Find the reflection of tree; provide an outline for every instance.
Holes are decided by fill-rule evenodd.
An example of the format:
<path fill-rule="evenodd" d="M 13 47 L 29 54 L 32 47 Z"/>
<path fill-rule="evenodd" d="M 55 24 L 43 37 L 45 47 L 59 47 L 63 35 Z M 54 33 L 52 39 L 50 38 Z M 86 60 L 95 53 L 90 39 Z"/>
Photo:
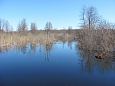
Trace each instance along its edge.
<path fill-rule="evenodd" d="M 82 71 L 87 70 L 88 72 L 92 72 L 93 70 L 97 68 L 97 70 L 104 71 L 102 72 L 110 70 L 115 69 L 115 64 L 113 64 L 113 53 L 112 52 L 108 52 L 106 55 L 105 57 L 104 55 L 104 59 L 96 59 L 95 57 L 95 53 L 97 53 L 97 51 L 89 51 L 84 49 L 80 47 L 79 50 L 81 57 L 82 60 L 81 61 Z M 99 52 L 101 52 L 100 50 Z"/>
<path fill-rule="evenodd" d="M 63 49 L 64 47 L 64 46 L 66 42 L 67 41 L 62 41 L 63 45 Z"/>
<path fill-rule="evenodd" d="M 30 51 L 33 52 L 31 51 L 36 52 L 36 44 L 32 44 L 31 42 L 30 47 Z"/>
<path fill-rule="evenodd" d="M 53 43 L 51 43 L 43 45 L 45 46 L 45 60 L 48 61 L 49 61 L 50 50 L 51 52 L 53 45 Z"/>
<path fill-rule="evenodd" d="M 20 48 L 22 53 L 25 54 L 27 53 L 27 46 L 23 46 Z"/>
<path fill-rule="evenodd" d="M 93 70 L 95 62 L 94 61 L 93 57 L 93 53 L 89 51 L 87 51 L 83 50 L 85 51 L 80 51 L 80 52 L 82 59 L 82 66 L 83 66 L 85 66 L 81 68 L 86 68 L 85 69 L 86 70 L 88 70 L 86 71 L 91 72 Z M 84 64 L 85 65 L 83 65 L 83 64 Z M 84 70 L 84 69 L 83 69 L 83 70 Z"/>
<path fill-rule="evenodd" d="M 72 48 L 72 41 L 68 41 L 68 46 L 71 50 Z"/>
<path fill-rule="evenodd" d="M 0 53 L 7 52 L 9 48 L 10 47 L 6 46 L 4 47 L 0 47 Z"/>
<path fill-rule="evenodd" d="M 42 49 L 41 44 L 40 42 L 39 48 L 39 52 L 41 52 Z"/>
<path fill-rule="evenodd" d="M 28 44 L 21 44 L 23 45 L 18 45 L 16 46 L 19 51 L 24 54 L 26 54 L 28 49 L 26 48 L 28 48 L 27 45 Z"/>
<path fill-rule="evenodd" d="M 28 43 L 24 43 L 26 44 L 18 45 L 17 46 L 18 50 L 22 53 L 25 54 L 33 52 L 36 52 L 36 44 Z"/>

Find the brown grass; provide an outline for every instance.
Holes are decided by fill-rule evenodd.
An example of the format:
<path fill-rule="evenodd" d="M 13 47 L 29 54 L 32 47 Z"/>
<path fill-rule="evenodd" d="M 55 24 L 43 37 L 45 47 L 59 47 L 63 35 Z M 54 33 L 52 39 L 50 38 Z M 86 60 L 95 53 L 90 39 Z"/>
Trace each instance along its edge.
<path fill-rule="evenodd" d="M 94 30 L 88 29 L 84 29 L 78 32 L 80 33 L 78 34 L 77 35 L 78 42 L 80 47 L 85 49 L 88 50 L 105 51 L 114 51 L 115 45 L 115 34 L 114 36 L 115 30 L 111 29 L 100 29 Z"/>
<path fill-rule="evenodd" d="M 115 50 L 115 30 L 113 29 L 81 29 L 77 35 L 78 44 L 80 49 L 84 51 L 91 51 L 95 57 L 102 59 L 105 58 L 112 57 L 113 59 L 111 52 L 112 54 Z"/>
<path fill-rule="evenodd" d="M 26 43 L 39 44 L 48 44 L 58 41 L 62 40 L 60 41 L 66 40 L 64 41 L 73 40 L 74 39 L 74 35 L 70 33 L 65 32 L 67 31 L 62 32 L 60 31 L 61 32 L 55 31 L 53 31 L 49 32 L 48 36 L 45 31 L 38 31 L 34 33 L 29 32 L 25 33 L 11 32 L 13 33 L 9 32 L 5 33 L 7 32 L 1 32 L 0 35 L 0 47 L 4 47 L 9 46 L 10 47 L 16 45 L 22 45 Z"/>

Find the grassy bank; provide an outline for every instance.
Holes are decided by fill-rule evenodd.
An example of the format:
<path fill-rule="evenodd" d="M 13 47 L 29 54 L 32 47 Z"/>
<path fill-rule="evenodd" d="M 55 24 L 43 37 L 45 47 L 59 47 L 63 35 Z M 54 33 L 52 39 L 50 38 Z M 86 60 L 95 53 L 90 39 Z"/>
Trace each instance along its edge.
<path fill-rule="evenodd" d="M 78 37 L 79 46 L 82 48 L 90 50 L 96 50 L 99 51 L 97 50 L 108 51 L 114 51 L 115 45 L 115 30 L 111 29 L 102 29 L 92 30 L 88 29 L 84 29 L 80 31 L 79 32 L 79 33 L 77 37 Z"/>
<path fill-rule="evenodd" d="M 37 31 L 33 33 L 29 31 L 27 32 L 19 32 L 21 33 L 17 32 L 0 32 L 0 47 L 4 47 L 8 46 L 6 47 L 10 46 L 9 47 L 13 45 L 22 45 L 26 43 L 39 44 L 47 44 L 52 43 L 57 41 L 61 41 L 59 40 L 64 41 L 69 41 L 74 40 L 75 36 L 74 32 L 73 31 L 71 32 L 67 32 L 66 30 L 64 31 L 50 31 L 49 30 L 48 35 L 46 31 Z"/>
<path fill-rule="evenodd" d="M 102 58 L 109 57 L 111 52 L 112 54 L 115 50 L 115 30 L 113 29 L 81 29 L 77 35 L 77 37 L 79 48 L 85 51 L 90 51 L 94 53 L 94 55 L 100 58 Z"/>

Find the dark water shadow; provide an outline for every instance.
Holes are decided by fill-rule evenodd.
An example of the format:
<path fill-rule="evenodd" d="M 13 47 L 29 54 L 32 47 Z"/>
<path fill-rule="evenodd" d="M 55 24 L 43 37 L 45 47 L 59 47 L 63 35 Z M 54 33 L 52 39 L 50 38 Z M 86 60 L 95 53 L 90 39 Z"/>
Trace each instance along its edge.
<path fill-rule="evenodd" d="M 92 72 L 96 70 L 96 69 L 102 72 L 111 71 L 115 71 L 115 59 L 114 56 L 115 58 L 115 53 L 113 52 L 106 52 L 106 55 L 103 55 L 103 59 L 99 59 L 95 57 L 98 52 L 103 52 L 101 51 L 92 51 L 81 48 L 79 48 L 79 52 L 81 56 L 81 63 L 82 67 L 80 67 L 84 70 L 82 71 Z"/>

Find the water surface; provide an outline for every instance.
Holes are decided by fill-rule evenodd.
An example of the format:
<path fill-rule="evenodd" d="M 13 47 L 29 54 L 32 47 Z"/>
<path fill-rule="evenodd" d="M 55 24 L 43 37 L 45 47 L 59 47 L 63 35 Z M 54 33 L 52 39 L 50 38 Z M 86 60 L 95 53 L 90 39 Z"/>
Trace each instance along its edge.
<path fill-rule="evenodd" d="M 28 44 L 21 46 L 16 46 L 0 53 L 0 86 L 101 86 L 115 86 L 115 63 L 108 60 L 106 62 L 95 59 L 90 53 L 79 50 L 77 43 L 77 42 L 58 42 L 48 45 L 36 45 Z"/>

